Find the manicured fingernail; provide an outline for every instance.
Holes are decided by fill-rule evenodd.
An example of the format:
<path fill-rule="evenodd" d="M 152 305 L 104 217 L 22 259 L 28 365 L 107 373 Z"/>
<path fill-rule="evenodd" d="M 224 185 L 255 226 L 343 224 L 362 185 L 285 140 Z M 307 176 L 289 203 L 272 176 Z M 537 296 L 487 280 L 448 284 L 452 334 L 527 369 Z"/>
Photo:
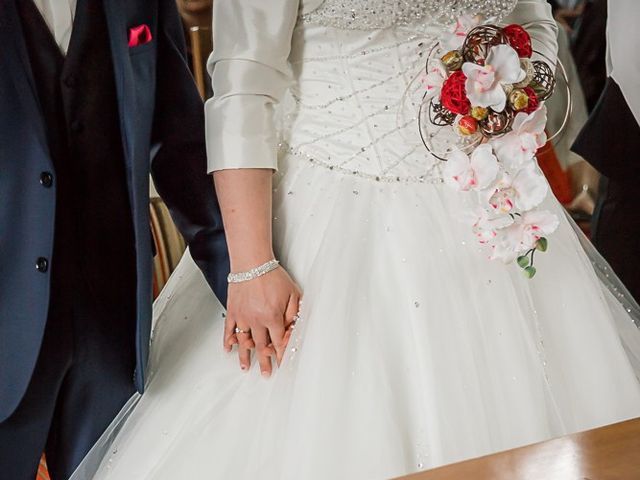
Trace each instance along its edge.
<path fill-rule="evenodd" d="M 245 365 L 241 365 L 241 370 L 245 371 L 247 370 L 247 366 Z"/>
<path fill-rule="evenodd" d="M 271 373 L 267 371 L 262 371 L 262 376 L 266 378 L 269 378 L 271 375 Z"/>

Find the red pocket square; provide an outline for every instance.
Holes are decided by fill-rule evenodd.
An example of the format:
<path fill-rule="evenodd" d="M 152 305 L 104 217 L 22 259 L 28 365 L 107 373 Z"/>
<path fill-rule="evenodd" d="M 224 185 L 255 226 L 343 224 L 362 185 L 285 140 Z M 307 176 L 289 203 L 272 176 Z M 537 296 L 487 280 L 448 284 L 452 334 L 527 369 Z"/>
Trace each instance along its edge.
<path fill-rule="evenodd" d="M 150 29 L 147 24 L 143 24 L 138 26 L 130 28 L 129 31 L 129 40 L 128 45 L 130 48 L 142 45 L 151 42 L 153 37 Z"/>

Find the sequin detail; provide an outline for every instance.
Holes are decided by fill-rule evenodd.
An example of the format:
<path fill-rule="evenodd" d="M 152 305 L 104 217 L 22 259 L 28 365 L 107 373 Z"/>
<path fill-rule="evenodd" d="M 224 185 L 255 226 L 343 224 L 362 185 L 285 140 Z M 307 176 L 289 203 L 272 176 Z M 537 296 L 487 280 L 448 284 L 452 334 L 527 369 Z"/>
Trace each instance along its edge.
<path fill-rule="evenodd" d="M 306 161 L 313 166 L 322 167 L 333 172 L 348 176 L 354 176 L 363 179 L 383 183 L 400 183 L 404 184 L 417 183 L 423 183 L 436 185 L 443 183 L 441 172 L 438 164 L 432 164 L 424 174 L 420 175 L 405 176 L 380 174 L 372 174 L 362 170 L 346 168 L 342 166 L 334 164 L 329 161 L 308 153 L 301 150 L 292 148 L 285 144 L 280 145 L 281 153 L 293 156 Z M 399 160 L 399 162 L 415 153 L 415 149 L 411 151 Z M 360 192 L 354 191 L 356 196 Z"/>
<path fill-rule="evenodd" d="M 423 94 L 421 79 L 425 52 L 429 52 L 437 38 L 424 34 L 418 36 L 412 32 L 399 32 L 379 38 L 376 47 L 367 47 L 371 39 L 363 32 L 343 31 L 329 41 L 308 46 L 302 59 L 293 58 L 292 63 L 298 74 L 298 81 L 290 91 L 293 104 L 285 115 L 285 125 L 296 121 L 296 128 L 285 127 L 284 131 L 294 131 L 293 138 L 285 133 L 282 138 L 283 150 L 281 155 L 294 157 L 316 167 L 321 167 L 339 174 L 384 183 L 417 183 L 442 184 L 441 162 L 425 149 L 420 139 L 417 120 L 418 106 Z M 346 39 L 341 37 L 360 37 L 362 42 L 358 48 L 349 50 L 342 47 Z M 447 138 L 447 148 L 452 143 Z"/>
<path fill-rule="evenodd" d="M 449 25 L 453 23 L 462 15 L 473 15 L 482 14 L 486 19 L 498 20 L 509 14 L 515 7 L 517 0 L 326 0 L 318 8 L 300 17 L 303 23 L 345 29 L 373 30 L 387 28 L 398 25 L 411 25 L 422 24 Z"/>

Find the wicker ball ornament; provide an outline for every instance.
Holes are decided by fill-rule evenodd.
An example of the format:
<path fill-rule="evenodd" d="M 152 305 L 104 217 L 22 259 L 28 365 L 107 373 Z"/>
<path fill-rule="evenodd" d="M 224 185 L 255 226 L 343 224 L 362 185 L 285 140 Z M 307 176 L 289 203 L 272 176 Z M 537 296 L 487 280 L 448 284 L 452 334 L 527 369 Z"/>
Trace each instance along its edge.
<path fill-rule="evenodd" d="M 480 129 L 483 134 L 488 137 L 492 137 L 505 134 L 509 132 L 513 123 L 514 117 L 514 113 L 511 111 L 506 109 L 501 112 L 495 112 L 491 111 L 485 119 L 480 122 Z"/>
<path fill-rule="evenodd" d="M 494 46 L 502 44 L 508 44 L 508 37 L 503 33 L 502 29 L 494 25 L 481 25 L 472 29 L 468 34 L 461 49 L 462 55 L 466 61 L 478 64 L 483 66 L 490 49 Z"/>
<path fill-rule="evenodd" d="M 553 93 L 556 85 L 556 81 L 554 73 L 551 67 L 546 62 L 537 60 L 533 62 L 534 71 L 535 72 L 530 84 L 536 94 L 539 101 L 546 101 Z"/>
<path fill-rule="evenodd" d="M 441 105 L 440 103 L 430 102 L 429 105 L 429 119 L 430 123 L 436 126 L 441 127 L 446 126 L 450 126 L 454 124 L 456 118 L 456 114 L 451 112 Z"/>

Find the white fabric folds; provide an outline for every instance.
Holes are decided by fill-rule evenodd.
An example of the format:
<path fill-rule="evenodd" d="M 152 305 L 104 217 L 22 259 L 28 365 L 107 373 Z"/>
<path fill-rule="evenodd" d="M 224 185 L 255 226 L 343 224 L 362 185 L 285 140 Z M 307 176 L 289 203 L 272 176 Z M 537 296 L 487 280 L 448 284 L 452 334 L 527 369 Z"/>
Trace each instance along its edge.
<path fill-rule="evenodd" d="M 266 168 L 277 169 L 277 136 L 275 131 L 273 105 L 279 102 L 291 81 L 290 67 L 288 61 L 291 44 L 291 35 L 298 16 L 299 0 L 219 0 L 214 3 L 214 51 L 208 63 L 208 70 L 212 77 L 214 97 L 206 103 L 208 171 L 238 168 Z"/>

